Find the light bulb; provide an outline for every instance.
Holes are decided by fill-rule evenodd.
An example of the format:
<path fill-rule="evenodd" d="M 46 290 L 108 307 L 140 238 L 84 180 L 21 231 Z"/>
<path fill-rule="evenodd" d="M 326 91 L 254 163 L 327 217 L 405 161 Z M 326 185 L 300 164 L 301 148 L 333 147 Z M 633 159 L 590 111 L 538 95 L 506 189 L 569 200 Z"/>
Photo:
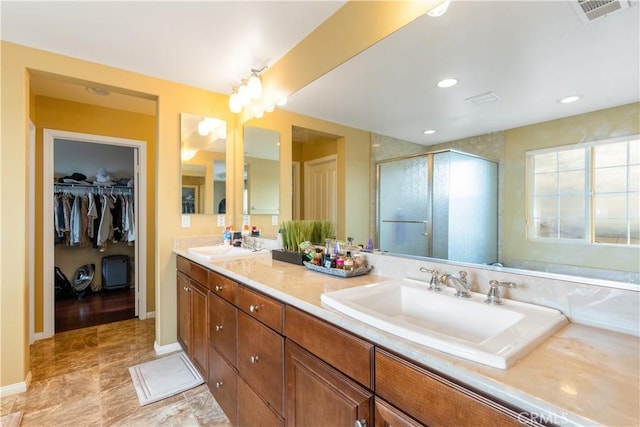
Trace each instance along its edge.
<path fill-rule="evenodd" d="M 254 117 L 257 118 L 262 118 L 264 115 L 264 109 L 260 102 L 254 102 L 252 106 L 251 111 Z"/>
<path fill-rule="evenodd" d="M 229 101 L 229 108 L 232 113 L 236 114 L 241 112 L 242 110 L 242 103 L 237 92 L 235 92 L 230 96 Z"/>
<path fill-rule="evenodd" d="M 198 131 L 199 135 L 204 136 L 208 135 L 210 133 L 211 129 L 211 124 L 208 120 L 203 118 L 198 124 Z"/>
<path fill-rule="evenodd" d="M 249 90 L 250 95 L 252 99 L 257 99 L 261 97 L 263 90 L 261 80 L 257 75 L 253 74 L 249 78 L 247 82 L 247 86 Z"/>
<path fill-rule="evenodd" d="M 244 84 L 242 84 L 238 89 L 238 95 L 240 99 L 243 106 L 245 107 L 249 105 L 251 101 L 251 96 L 249 88 Z"/>
<path fill-rule="evenodd" d="M 270 104 L 265 108 L 265 112 L 270 113 L 274 111 L 275 107 L 275 105 L 274 104 Z"/>

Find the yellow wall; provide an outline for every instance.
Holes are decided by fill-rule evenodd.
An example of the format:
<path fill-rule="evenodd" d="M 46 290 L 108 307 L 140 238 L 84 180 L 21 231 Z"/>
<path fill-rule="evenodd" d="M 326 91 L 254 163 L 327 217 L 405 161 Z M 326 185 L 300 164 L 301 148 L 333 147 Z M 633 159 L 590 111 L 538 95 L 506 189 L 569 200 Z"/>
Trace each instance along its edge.
<path fill-rule="evenodd" d="M 638 247 L 632 247 L 561 243 L 526 242 L 526 192 L 525 155 L 527 151 L 561 145 L 566 145 L 640 133 L 640 104 L 636 103 L 608 109 L 504 131 L 505 152 L 504 161 L 504 199 L 503 232 L 504 237 L 502 255 L 504 259 L 523 259 L 545 263 L 556 263 L 562 259 L 562 264 L 624 271 L 637 271 L 640 254 Z"/>
<path fill-rule="evenodd" d="M 175 342 L 176 333 L 175 276 L 175 257 L 172 252 L 174 236 L 211 234 L 217 229 L 215 217 L 199 215 L 192 216 L 190 229 L 180 228 L 180 112 L 223 118 L 231 127 L 235 126 L 235 117 L 228 110 L 226 96 L 175 83 L 3 41 L 1 47 L 2 73 L 0 198 L 2 207 L 1 228 L 0 294 L 1 298 L 0 331 L 1 340 L 0 387 L 25 381 L 29 368 L 28 326 L 27 239 L 27 176 L 35 166 L 27 164 L 27 144 L 29 109 L 33 101 L 29 91 L 29 70 L 40 71 L 144 94 L 158 100 L 157 120 L 154 124 L 156 137 L 154 159 L 156 173 L 148 184 L 158 190 L 150 200 L 157 214 L 153 224 L 148 224 L 155 232 L 148 237 L 155 238 L 155 246 L 147 255 L 154 271 L 155 282 L 156 340 L 160 346 Z M 233 147 L 233 134 L 229 143 Z"/>
<path fill-rule="evenodd" d="M 43 214 L 42 209 L 43 129 L 52 129 L 140 140 L 147 142 L 147 180 L 149 184 L 147 190 L 148 197 L 146 230 L 148 235 L 146 253 L 153 253 L 155 245 L 155 188 L 154 184 L 155 168 L 156 121 L 154 116 L 139 114 L 41 96 L 35 96 L 35 105 L 30 106 L 34 112 L 36 131 L 36 156 L 35 175 L 36 189 L 35 222 L 36 226 L 35 275 L 35 332 L 43 332 L 43 287 L 42 256 Z M 147 312 L 153 312 L 155 305 L 155 266 L 154 259 L 150 257 L 147 267 Z"/>

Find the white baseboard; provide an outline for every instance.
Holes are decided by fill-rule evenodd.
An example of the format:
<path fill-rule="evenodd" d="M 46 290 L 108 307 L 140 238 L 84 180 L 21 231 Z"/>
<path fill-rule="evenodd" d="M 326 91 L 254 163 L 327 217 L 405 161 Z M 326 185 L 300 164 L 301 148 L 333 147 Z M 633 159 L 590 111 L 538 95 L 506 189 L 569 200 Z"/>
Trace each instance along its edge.
<path fill-rule="evenodd" d="M 155 318 L 155 311 L 151 311 L 153 312 L 147 312 L 146 317 L 147 318 Z"/>
<path fill-rule="evenodd" d="M 156 353 L 156 354 L 161 355 L 183 350 L 180 344 L 177 342 L 170 344 L 162 346 L 161 346 L 156 342 L 158 341 L 154 341 L 154 349 Z"/>
<path fill-rule="evenodd" d="M 40 340 L 49 338 L 52 336 L 47 335 L 43 332 L 38 332 L 34 334 L 34 342 Z"/>
<path fill-rule="evenodd" d="M 25 381 L 18 383 L 0 387 L 0 396 L 3 397 L 15 394 L 26 392 L 31 381 L 32 376 L 31 371 L 29 371 L 25 380 Z"/>

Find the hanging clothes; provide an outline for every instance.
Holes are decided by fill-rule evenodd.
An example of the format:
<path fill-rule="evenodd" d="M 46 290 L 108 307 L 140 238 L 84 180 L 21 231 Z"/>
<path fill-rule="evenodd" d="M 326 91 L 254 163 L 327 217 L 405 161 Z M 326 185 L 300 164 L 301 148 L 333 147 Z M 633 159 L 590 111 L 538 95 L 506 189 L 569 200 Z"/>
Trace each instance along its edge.
<path fill-rule="evenodd" d="M 98 230 L 97 244 L 101 252 L 106 249 L 108 241 L 113 239 L 113 217 L 111 211 L 114 207 L 114 202 L 112 197 L 105 194 L 101 198 L 102 206 L 100 222 Z"/>

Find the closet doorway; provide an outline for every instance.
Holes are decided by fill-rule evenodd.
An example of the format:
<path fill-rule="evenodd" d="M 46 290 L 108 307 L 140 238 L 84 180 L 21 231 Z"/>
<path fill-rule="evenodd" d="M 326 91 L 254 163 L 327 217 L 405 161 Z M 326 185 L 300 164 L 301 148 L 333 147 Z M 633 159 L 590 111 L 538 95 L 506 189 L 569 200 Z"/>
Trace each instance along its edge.
<path fill-rule="evenodd" d="M 146 143 L 142 141 L 56 130 L 44 129 L 43 136 L 43 300 L 43 338 L 52 336 L 55 332 L 72 329 L 65 319 L 59 331 L 56 325 L 56 299 L 54 267 L 60 263 L 66 266 L 65 273 L 72 284 L 77 284 L 76 279 L 83 278 L 73 273 L 94 263 L 93 277 L 101 289 L 98 293 L 86 292 L 87 300 L 80 306 L 71 299 L 59 301 L 61 309 L 75 311 L 81 322 L 105 323 L 119 319 L 123 314 L 113 313 L 117 306 L 109 307 L 104 304 L 130 304 L 133 298 L 133 315 L 141 319 L 146 318 L 146 224 L 139 222 L 146 217 Z M 84 243 L 85 249 L 75 248 L 66 235 L 60 238 L 56 228 L 55 209 L 56 192 L 67 194 L 72 201 L 77 194 L 93 194 L 97 200 L 114 201 L 131 203 L 130 219 L 133 225 L 125 235 L 120 235 L 118 243 L 113 243 L 114 237 L 109 236 L 108 241 L 92 240 Z M 105 284 L 112 284 L 113 279 L 103 277 L 103 263 L 106 258 L 117 261 L 128 260 L 129 268 L 118 268 L 107 275 L 122 281 L 122 271 L 127 271 L 125 280 L 131 280 L 134 286 L 131 292 L 128 286 L 119 285 L 111 289 L 105 289 Z M 63 161 L 66 171 L 56 170 L 56 163 L 60 169 L 60 157 L 73 153 L 86 153 L 78 156 L 79 170 L 87 171 L 87 163 L 94 169 L 93 173 L 84 173 L 69 169 L 72 161 Z M 116 158 L 126 156 L 125 161 L 108 164 L 106 152 L 110 152 Z M 87 150 L 95 152 L 96 156 L 86 156 Z M 125 214 L 126 210 L 112 210 Z M 99 166 L 105 161 L 104 171 Z M 115 164 L 122 163 L 122 170 Z M 74 261 L 83 265 L 73 266 Z M 60 183 L 61 174 L 66 176 Z M 83 250 L 88 252 L 81 256 Z"/>

